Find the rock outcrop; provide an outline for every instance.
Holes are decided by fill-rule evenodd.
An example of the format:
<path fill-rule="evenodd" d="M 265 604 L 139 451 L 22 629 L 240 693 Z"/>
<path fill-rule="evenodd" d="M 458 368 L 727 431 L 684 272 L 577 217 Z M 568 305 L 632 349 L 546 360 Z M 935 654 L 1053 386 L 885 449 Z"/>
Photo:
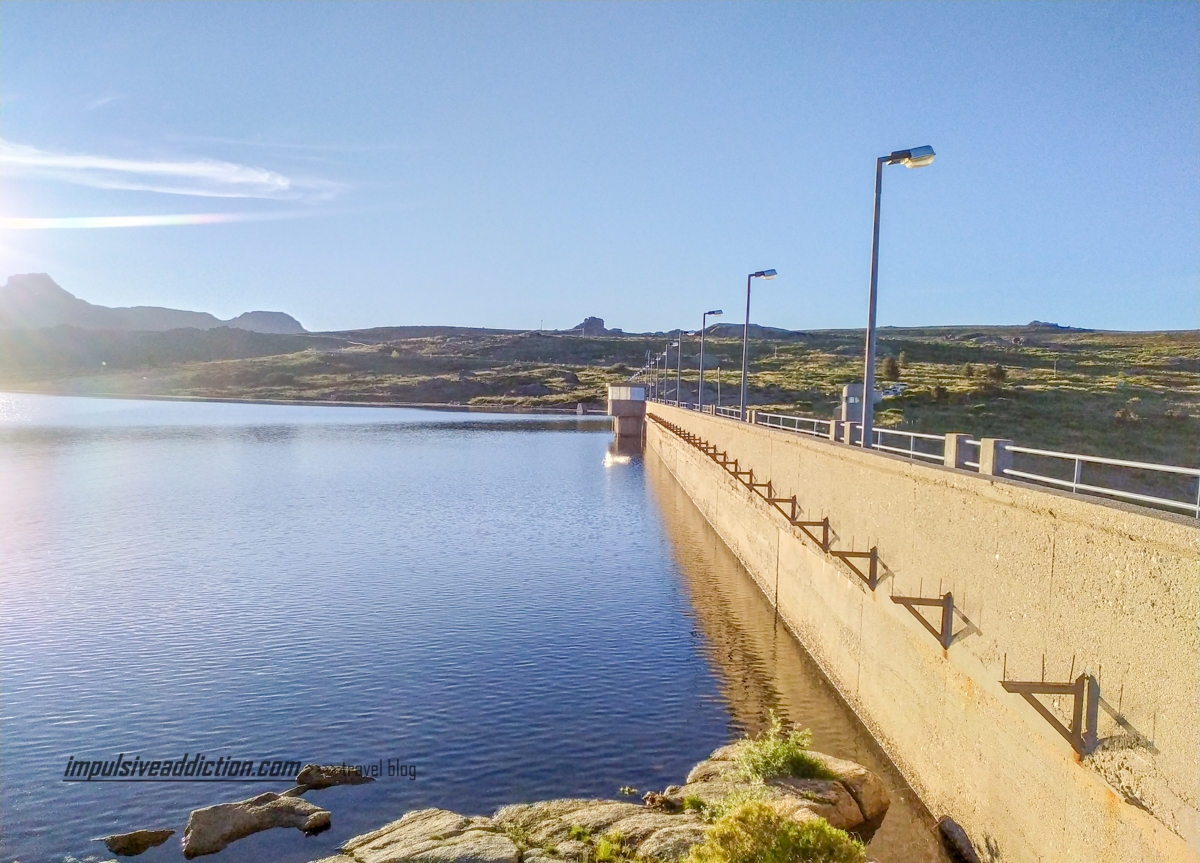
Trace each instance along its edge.
<path fill-rule="evenodd" d="M 852 830 L 882 819 L 891 800 L 880 778 L 859 765 L 819 753 L 811 753 L 834 778 L 826 780 L 779 776 L 764 783 L 746 776 L 737 760 L 737 744 L 718 749 L 689 772 L 686 784 L 647 794 L 642 805 L 607 799 L 559 799 L 500 807 L 491 817 L 470 817 L 442 809 L 416 810 L 377 830 L 345 842 L 339 853 L 318 863 L 589 863 L 596 860 L 599 842 L 619 847 L 622 859 L 635 858 L 653 863 L 676 863 L 705 838 L 706 822 L 701 810 L 719 806 L 732 795 L 763 800 L 782 815 L 800 822 L 823 819 L 838 828 Z"/>
<path fill-rule="evenodd" d="M 374 781 L 373 777 L 362 775 L 359 768 L 340 765 L 325 766 L 314 764 L 306 764 L 296 777 L 297 786 L 303 786 L 307 790 L 318 790 L 340 785 L 355 785 L 368 783 Z"/>
<path fill-rule="evenodd" d="M 99 838 L 93 841 L 103 841 L 110 852 L 120 856 L 137 856 L 149 849 L 161 845 L 176 832 L 170 829 L 163 830 L 139 830 L 123 834 L 115 834 Z"/>
<path fill-rule="evenodd" d="M 244 801 L 220 804 L 195 810 L 189 816 L 182 841 L 183 854 L 188 859 L 221 851 L 231 842 L 257 832 L 277 827 L 287 827 L 299 829 L 307 835 L 313 835 L 329 828 L 331 821 L 329 812 L 297 796 L 285 796 L 273 793 L 265 793 Z"/>

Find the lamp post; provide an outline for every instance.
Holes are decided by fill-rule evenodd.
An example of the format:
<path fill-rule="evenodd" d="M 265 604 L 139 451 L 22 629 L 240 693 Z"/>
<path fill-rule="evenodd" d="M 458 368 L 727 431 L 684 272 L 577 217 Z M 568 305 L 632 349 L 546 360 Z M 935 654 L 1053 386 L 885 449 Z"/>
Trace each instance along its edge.
<path fill-rule="evenodd" d="M 862 409 L 861 446 L 865 448 L 873 448 L 873 417 L 876 340 L 876 321 L 877 277 L 882 169 L 885 164 L 901 164 L 909 168 L 923 167 L 934 161 L 935 153 L 930 145 L 906 150 L 895 151 L 887 156 L 877 158 L 875 184 L 874 217 L 870 281 L 868 323 L 866 341 Z"/>
<path fill-rule="evenodd" d="M 669 361 L 669 347 L 679 347 L 679 340 L 676 340 L 664 349 L 663 356 L 664 380 L 664 393 L 670 394 L 669 385 L 670 381 L 669 374 L 669 367 L 667 364 Z M 678 402 L 679 398 L 678 387 L 678 378 L 676 381 L 676 401 Z"/>
<path fill-rule="evenodd" d="M 682 359 L 682 349 L 684 332 L 679 328 L 678 337 L 676 344 L 677 350 L 676 398 L 677 406 L 682 407 L 681 379 Z"/>
<path fill-rule="evenodd" d="M 720 363 L 718 363 L 717 372 L 717 407 L 722 406 L 721 393 L 721 368 Z"/>
<path fill-rule="evenodd" d="M 747 399 L 748 349 L 748 331 L 750 319 L 750 298 L 751 282 L 753 278 L 774 279 L 778 273 L 774 269 L 770 269 L 752 273 L 747 276 L 746 303 L 746 313 L 744 329 L 740 407 L 740 417 L 744 422 L 747 417 L 746 405 Z"/>
<path fill-rule="evenodd" d="M 704 358 L 704 344 L 706 325 L 706 320 L 708 316 L 719 316 L 723 315 L 723 310 L 711 310 L 702 314 L 702 327 L 700 333 L 699 376 L 699 381 L 697 399 L 698 409 L 703 412 Z"/>

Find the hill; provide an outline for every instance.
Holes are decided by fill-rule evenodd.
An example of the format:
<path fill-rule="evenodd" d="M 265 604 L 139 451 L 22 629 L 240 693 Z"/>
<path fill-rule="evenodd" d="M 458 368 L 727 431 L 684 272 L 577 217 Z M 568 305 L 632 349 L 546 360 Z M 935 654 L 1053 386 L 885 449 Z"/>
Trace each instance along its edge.
<path fill-rule="evenodd" d="M 566 407 L 581 403 L 602 406 L 606 383 L 623 381 L 671 342 L 674 334 L 572 333 L 413 326 L 317 334 L 261 334 L 226 328 L 175 330 L 167 333 L 90 331 L 65 327 L 7 333 L 0 341 L 0 389 L 46 392 L 299 400 Z M 1026 326 L 880 328 L 877 379 L 887 394 L 876 415 L 880 426 L 939 434 L 949 431 L 1009 438 L 1028 446 L 1179 465 L 1200 466 L 1200 334 L 1195 331 L 1140 333 L 1089 331 L 1034 322 Z M 828 418 L 834 413 L 842 384 L 862 380 L 863 330 L 788 331 L 755 326 L 750 343 L 748 402 L 756 407 Z M 718 380 L 723 404 L 737 404 L 742 348 L 740 328 L 710 330 L 706 343 L 705 401 L 716 401 Z M 684 399 L 696 397 L 698 337 L 685 334 L 681 376 Z M 668 396 L 674 398 L 675 349 L 669 350 Z"/>
<path fill-rule="evenodd" d="M 92 304 L 75 296 L 58 285 L 47 273 L 11 275 L 6 284 L 0 287 L 0 330 L 35 329 L 64 326 L 95 330 L 134 331 L 165 331 L 184 328 L 203 330 L 226 327 L 263 333 L 296 334 L 307 332 L 298 321 L 283 312 L 249 311 L 225 322 L 208 313 L 149 306 L 113 308 Z"/>

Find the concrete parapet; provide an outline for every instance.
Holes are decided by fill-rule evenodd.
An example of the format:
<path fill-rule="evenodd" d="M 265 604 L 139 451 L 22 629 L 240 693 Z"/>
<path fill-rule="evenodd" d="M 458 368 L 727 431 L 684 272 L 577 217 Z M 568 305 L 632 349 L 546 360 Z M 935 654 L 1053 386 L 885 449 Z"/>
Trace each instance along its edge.
<path fill-rule="evenodd" d="M 684 488 L 933 813 L 952 816 L 994 862 L 1197 863 L 1200 846 L 1200 709 L 1200 536 L 1195 519 L 850 447 L 809 436 L 651 404 L 647 410 L 718 448 L 781 497 L 798 496 L 796 525 L 709 456 L 657 423 L 648 423 L 647 442 Z M 952 593 L 952 632 L 941 639 L 917 618 L 923 606 L 890 599 L 936 598 Z M 864 552 L 878 548 L 879 587 L 874 591 L 832 552 Z M 830 553 L 798 525 L 829 518 Z M 991 468 L 1003 470 L 1004 440 L 991 444 Z M 1087 685 L 1083 698 L 1071 694 L 1081 678 Z M 1075 729 L 1075 747 L 1062 729 Z"/>
<path fill-rule="evenodd" d="M 967 462 L 974 453 L 972 448 L 967 442 L 972 440 L 971 435 L 956 433 L 947 433 L 945 437 L 944 452 L 944 466 L 959 469 L 967 469 Z"/>
<path fill-rule="evenodd" d="M 991 438 L 982 438 L 980 442 L 979 474 L 989 476 L 1004 476 L 1004 471 L 1012 467 L 1012 455 L 1008 448 L 1012 444 L 1012 440 Z"/>

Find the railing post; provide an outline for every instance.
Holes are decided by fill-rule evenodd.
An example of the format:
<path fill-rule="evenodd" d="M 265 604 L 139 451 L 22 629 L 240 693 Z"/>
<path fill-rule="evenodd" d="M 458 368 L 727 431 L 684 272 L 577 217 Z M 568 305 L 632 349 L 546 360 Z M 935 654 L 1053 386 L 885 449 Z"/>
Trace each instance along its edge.
<path fill-rule="evenodd" d="M 1012 455 L 1008 448 L 1012 444 L 1012 440 L 985 437 L 981 439 L 980 444 L 979 473 L 985 475 L 1002 476 L 1004 471 L 1012 467 Z"/>
<path fill-rule="evenodd" d="M 854 430 L 855 424 L 851 421 L 847 421 L 843 423 L 842 435 L 843 437 L 843 442 L 849 445 L 853 445 Z"/>
<path fill-rule="evenodd" d="M 835 419 L 830 422 L 829 431 L 829 440 L 836 442 L 842 439 L 844 421 Z"/>
<path fill-rule="evenodd" d="M 969 454 L 969 448 L 967 442 L 971 440 L 970 435 L 958 433 L 947 433 L 945 436 L 943 464 L 947 467 L 966 470 Z"/>
<path fill-rule="evenodd" d="M 747 409 L 747 422 L 752 425 L 757 424 L 757 418 L 758 410 L 754 409 Z"/>

